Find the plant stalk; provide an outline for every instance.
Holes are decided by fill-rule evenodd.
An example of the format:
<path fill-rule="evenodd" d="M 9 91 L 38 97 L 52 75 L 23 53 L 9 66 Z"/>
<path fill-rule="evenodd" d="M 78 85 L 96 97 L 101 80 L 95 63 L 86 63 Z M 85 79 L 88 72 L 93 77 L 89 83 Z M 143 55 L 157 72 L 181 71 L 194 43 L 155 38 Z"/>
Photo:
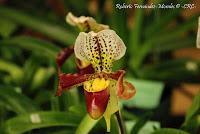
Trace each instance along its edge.
<path fill-rule="evenodd" d="M 126 132 L 125 133 L 125 128 L 121 115 L 119 111 L 118 110 L 115 114 L 115 115 L 117 119 L 120 131 L 121 134 L 125 134 Z"/>

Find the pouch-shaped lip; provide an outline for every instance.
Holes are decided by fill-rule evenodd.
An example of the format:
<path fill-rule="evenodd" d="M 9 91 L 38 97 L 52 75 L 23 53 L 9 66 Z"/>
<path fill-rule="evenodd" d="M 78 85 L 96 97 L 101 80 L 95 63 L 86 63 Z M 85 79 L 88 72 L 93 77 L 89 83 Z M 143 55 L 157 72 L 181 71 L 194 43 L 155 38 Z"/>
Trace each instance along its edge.
<path fill-rule="evenodd" d="M 84 83 L 83 82 L 91 80 L 97 78 L 102 78 L 116 80 L 117 82 L 117 94 L 120 98 L 127 99 L 128 99 L 134 95 L 136 90 L 132 84 L 125 81 L 123 81 L 123 77 L 125 73 L 125 71 L 123 70 L 119 70 L 119 71 L 111 73 L 103 73 L 105 72 L 90 74 L 79 74 L 81 73 L 73 74 L 68 74 L 60 73 L 59 76 L 59 82 L 58 89 L 56 94 L 57 96 L 61 96 L 63 91 L 65 90 L 69 90 L 71 88 L 75 86 L 80 86 Z"/>
<path fill-rule="evenodd" d="M 87 110 L 91 118 L 92 117 L 93 119 L 97 119 L 101 117 L 105 111 L 109 100 L 109 92 L 108 88 L 107 88 L 103 90 L 98 92 L 87 92 L 85 89 L 84 91 L 86 103 Z"/>

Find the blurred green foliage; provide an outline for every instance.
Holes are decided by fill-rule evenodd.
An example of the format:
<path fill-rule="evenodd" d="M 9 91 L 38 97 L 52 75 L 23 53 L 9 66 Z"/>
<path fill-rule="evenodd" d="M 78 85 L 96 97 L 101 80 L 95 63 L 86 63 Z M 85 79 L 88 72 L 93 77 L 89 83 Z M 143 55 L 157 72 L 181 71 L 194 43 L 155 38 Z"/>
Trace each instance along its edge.
<path fill-rule="evenodd" d="M 162 104 L 161 95 L 163 89 L 163 85 L 172 86 L 181 82 L 199 82 L 200 70 L 200 62 L 193 59 L 175 59 L 171 58 L 171 53 L 175 50 L 180 48 L 195 47 L 196 34 L 193 30 L 197 24 L 197 18 L 200 14 L 195 14 L 187 19 L 181 17 L 182 8 L 174 9 L 153 9 L 147 12 L 143 9 L 118 9 L 114 6 L 119 3 L 129 3 L 129 0 L 113 0 L 111 5 L 106 0 L 98 1 L 91 6 L 97 7 L 93 11 L 90 5 L 91 1 L 78 1 L 71 0 L 67 1 L 61 0 L 49 0 L 43 1 L 37 0 L 21 1 L 18 0 L 6 1 L 0 3 L 0 104 L 0 117 L 1 133 L 10 134 L 16 134 L 25 133 L 32 134 L 36 133 L 49 134 L 61 134 L 86 133 L 91 130 L 91 133 L 105 133 L 105 127 L 102 119 L 99 121 L 90 120 L 86 114 L 84 99 L 80 89 L 74 90 L 67 92 L 60 98 L 54 96 L 57 86 L 57 82 L 55 58 L 58 52 L 63 48 L 73 44 L 79 31 L 65 23 L 65 15 L 68 11 L 72 11 L 76 15 L 83 15 L 92 16 L 99 22 L 109 25 L 112 30 L 113 28 L 123 40 L 127 47 L 127 52 L 124 58 L 114 64 L 114 70 L 121 68 L 125 68 L 127 72 L 127 78 L 137 85 L 138 91 L 143 87 L 148 86 L 147 90 L 144 90 L 144 96 L 138 97 L 123 104 L 122 109 L 122 114 L 126 122 L 136 122 L 132 129 L 132 133 L 138 133 L 153 115 L 145 112 L 136 113 L 132 107 L 141 108 L 134 103 L 140 101 L 144 105 L 143 110 L 149 112 L 149 109 L 162 111 L 159 102 Z M 187 115 L 182 127 L 178 130 L 170 128 L 152 128 L 155 134 L 172 133 L 182 134 L 199 132 L 200 96 L 197 95 Z M 76 71 L 73 56 L 68 59 L 64 65 L 63 70 L 67 73 Z M 151 102 L 145 98 L 145 94 L 149 93 L 148 89 L 156 92 L 157 96 L 155 101 L 152 99 L 152 105 L 147 105 Z M 112 121 L 111 133 L 118 133 L 118 128 L 115 117 Z M 178 0 L 172 2 L 179 3 L 188 3 L 190 0 Z M 154 0 L 154 3 L 170 3 L 173 1 L 166 1 Z M 188 68 L 187 63 L 192 63 L 196 68 Z M 145 0 L 137 0 L 137 3 L 146 4 Z M 175 22 L 175 25 L 168 27 L 171 22 Z"/>

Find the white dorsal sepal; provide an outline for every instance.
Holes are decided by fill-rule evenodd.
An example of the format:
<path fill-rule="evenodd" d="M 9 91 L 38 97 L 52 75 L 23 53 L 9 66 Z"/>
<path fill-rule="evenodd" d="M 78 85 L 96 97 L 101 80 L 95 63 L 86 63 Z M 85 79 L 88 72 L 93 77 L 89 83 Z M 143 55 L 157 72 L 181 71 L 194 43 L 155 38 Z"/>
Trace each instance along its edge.
<path fill-rule="evenodd" d="M 97 53 L 99 51 L 100 53 L 98 54 L 102 54 L 103 53 L 107 55 L 112 57 L 113 60 L 117 60 L 124 56 L 126 50 L 126 46 L 125 45 L 121 39 L 115 32 L 115 31 L 108 29 L 104 30 L 103 30 L 97 33 L 95 33 L 92 31 L 88 33 L 81 32 L 78 36 L 76 40 L 74 49 L 76 57 L 81 60 L 90 60 L 92 59 L 91 55 L 93 54 L 91 53 Z M 96 49 L 94 48 L 98 48 L 98 50 Z"/>

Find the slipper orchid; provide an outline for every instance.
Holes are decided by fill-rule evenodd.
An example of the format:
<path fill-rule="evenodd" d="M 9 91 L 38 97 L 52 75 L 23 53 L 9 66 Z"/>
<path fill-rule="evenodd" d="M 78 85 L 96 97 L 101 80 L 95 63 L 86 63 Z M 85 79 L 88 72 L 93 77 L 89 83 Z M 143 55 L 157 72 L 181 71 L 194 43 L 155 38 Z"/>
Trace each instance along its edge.
<path fill-rule="evenodd" d="M 86 102 L 87 110 L 91 118 L 97 119 L 103 116 L 105 119 L 107 126 L 107 131 L 110 131 L 110 121 L 111 115 L 118 111 L 119 111 L 118 100 L 121 99 L 129 99 L 134 95 L 136 91 L 133 85 L 128 82 L 123 80 L 125 72 L 124 70 L 119 70 L 115 72 L 112 72 L 112 68 L 113 62 L 119 59 L 125 55 L 126 48 L 123 42 L 119 36 L 113 30 L 106 29 L 95 32 L 91 31 L 87 33 L 81 31 L 75 42 L 74 49 L 75 57 L 77 58 L 76 63 L 80 73 L 74 74 L 66 74 L 61 72 L 60 67 L 64 61 L 62 60 L 72 53 L 73 48 L 69 48 L 60 53 L 57 59 L 57 63 L 59 68 L 58 73 L 59 71 L 59 83 L 57 92 L 57 96 L 62 95 L 63 91 L 71 88 L 75 86 L 79 86 L 83 85 Z"/>

